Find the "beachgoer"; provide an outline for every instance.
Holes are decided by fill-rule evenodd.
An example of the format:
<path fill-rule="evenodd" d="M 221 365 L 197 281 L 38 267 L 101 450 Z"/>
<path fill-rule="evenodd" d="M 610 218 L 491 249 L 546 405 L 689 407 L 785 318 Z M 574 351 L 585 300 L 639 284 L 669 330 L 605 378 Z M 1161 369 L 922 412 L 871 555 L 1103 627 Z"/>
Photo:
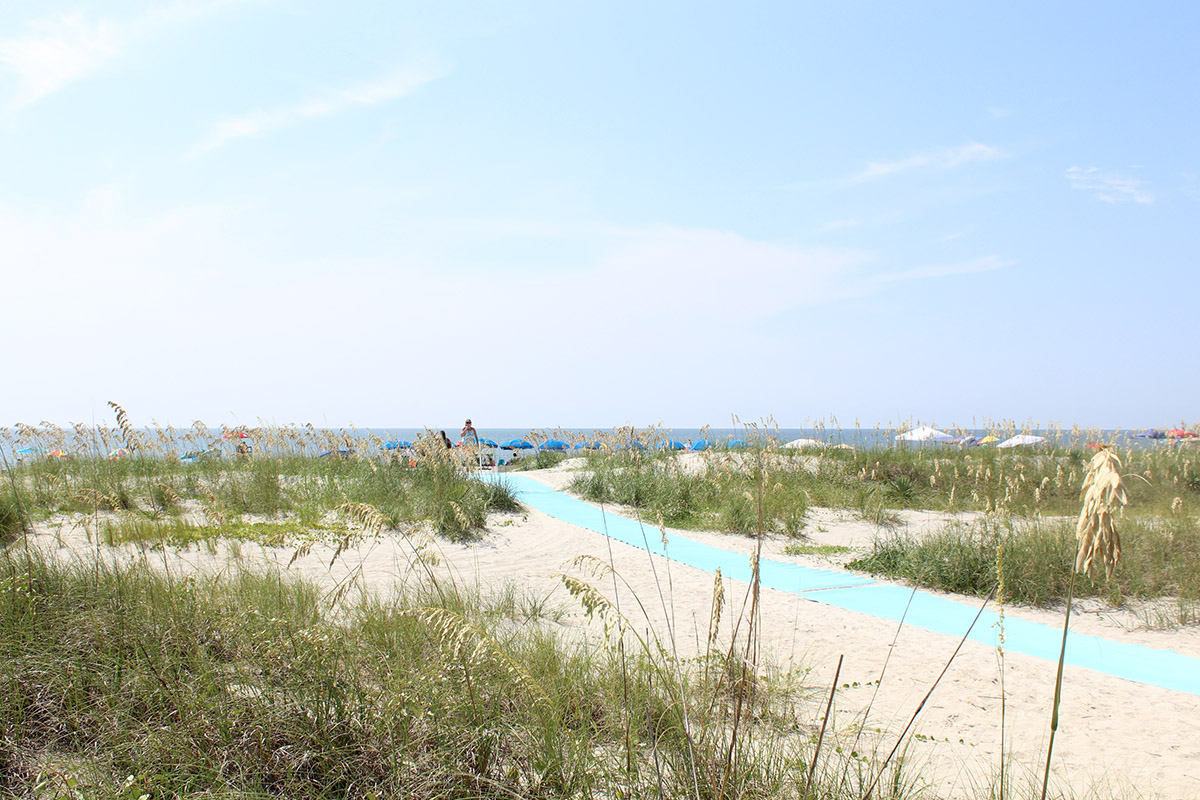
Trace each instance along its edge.
<path fill-rule="evenodd" d="M 474 444 L 478 445 L 478 431 L 473 427 L 471 419 L 467 419 L 460 433 L 460 438 L 464 444 L 467 443 L 468 439 L 472 440 Z"/>
<path fill-rule="evenodd" d="M 446 449 L 452 449 L 454 444 L 449 440 L 445 431 L 441 429 L 440 434 L 441 440 L 444 445 Z"/>

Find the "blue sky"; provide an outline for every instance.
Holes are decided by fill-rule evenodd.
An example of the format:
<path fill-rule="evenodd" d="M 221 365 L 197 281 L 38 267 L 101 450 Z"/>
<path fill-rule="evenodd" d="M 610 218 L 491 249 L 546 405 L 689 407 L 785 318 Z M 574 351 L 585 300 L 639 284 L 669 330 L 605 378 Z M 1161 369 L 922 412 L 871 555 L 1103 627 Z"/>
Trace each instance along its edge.
<path fill-rule="evenodd" d="M 483 426 L 727 425 L 732 415 L 795 427 L 834 415 L 844 424 L 920 421 L 965 425 L 988 418 L 1124 427 L 1195 421 L 1200 375 L 1195 323 L 1200 207 L 1200 59 L 1194 44 L 1200 6 L 1177 3 L 559 3 L 474 4 L 233 0 L 67 2 L 8 0 L 0 8 L 0 263 L 6 292 L 0 332 L 7 344 L 0 424 L 105 420 L 111 398 L 139 421 L 446 426 L 470 416 Z"/>

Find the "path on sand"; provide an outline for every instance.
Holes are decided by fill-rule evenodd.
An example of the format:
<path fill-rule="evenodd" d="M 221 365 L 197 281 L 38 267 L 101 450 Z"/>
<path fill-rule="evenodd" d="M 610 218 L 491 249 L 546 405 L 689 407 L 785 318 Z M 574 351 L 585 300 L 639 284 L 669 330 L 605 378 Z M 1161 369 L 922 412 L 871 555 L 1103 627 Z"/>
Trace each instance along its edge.
<path fill-rule="evenodd" d="M 991 646 L 1000 646 L 999 615 L 986 608 L 972 626 L 980 608 L 938 594 L 885 584 L 848 572 L 817 568 L 763 558 L 759 567 L 762 586 L 803 596 L 809 600 L 889 620 L 898 621 L 933 632 L 960 637 L 970 628 L 970 639 Z M 751 577 L 751 560 L 745 555 L 671 533 L 661 534 L 657 528 L 600 509 L 528 477 L 507 473 L 502 477 L 512 487 L 520 501 L 555 518 L 712 574 L 719 568 L 724 576 L 747 583 Z M 1074 632 L 1067 637 L 1066 663 L 1120 678 L 1200 696 L 1200 660 L 1166 649 L 1157 649 Z M 1004 619 L 1004 648 L 1056 663 L 1062 644 L 1062 629 L 1009 616 Z"/>

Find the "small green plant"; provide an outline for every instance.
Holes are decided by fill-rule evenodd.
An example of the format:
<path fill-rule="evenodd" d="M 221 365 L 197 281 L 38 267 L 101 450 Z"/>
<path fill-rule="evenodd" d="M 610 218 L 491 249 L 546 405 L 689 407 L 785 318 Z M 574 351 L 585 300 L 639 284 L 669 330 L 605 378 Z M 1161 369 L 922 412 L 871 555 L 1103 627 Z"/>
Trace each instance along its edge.
<path fill-rule="evenodd" d="M 27 513 L 14 492 L 10 491 L 0 490 L 0 545 L 11 540 L 27 529 L 29 522 Z"/>

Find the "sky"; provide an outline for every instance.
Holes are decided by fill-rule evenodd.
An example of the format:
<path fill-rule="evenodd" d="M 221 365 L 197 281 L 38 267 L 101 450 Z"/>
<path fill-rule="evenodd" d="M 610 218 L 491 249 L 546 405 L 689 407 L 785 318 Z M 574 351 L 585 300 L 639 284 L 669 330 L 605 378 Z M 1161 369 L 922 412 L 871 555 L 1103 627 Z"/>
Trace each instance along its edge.
<path fill-rule="evenodd" d="M 662 425 L 682 427 L 771 419 L 784 427 L 925 422 L 972 427 L 986 419 L 1128 428 L 1196 421 L 1200 379 L 1196 317 L 1200 234 L 1200 4 L 1159 2 L 849 3 L 570 2 L 442 3 L 361 0 L 349 4 L 284 0 L 5 0 L 0 10 L 0 337 L 5 343 L 0 425 L 110 421 L 109 399 L 122 404 L 135 424 L 284 424 L 457 427 L 468 416 L 480 427 Z"/>

